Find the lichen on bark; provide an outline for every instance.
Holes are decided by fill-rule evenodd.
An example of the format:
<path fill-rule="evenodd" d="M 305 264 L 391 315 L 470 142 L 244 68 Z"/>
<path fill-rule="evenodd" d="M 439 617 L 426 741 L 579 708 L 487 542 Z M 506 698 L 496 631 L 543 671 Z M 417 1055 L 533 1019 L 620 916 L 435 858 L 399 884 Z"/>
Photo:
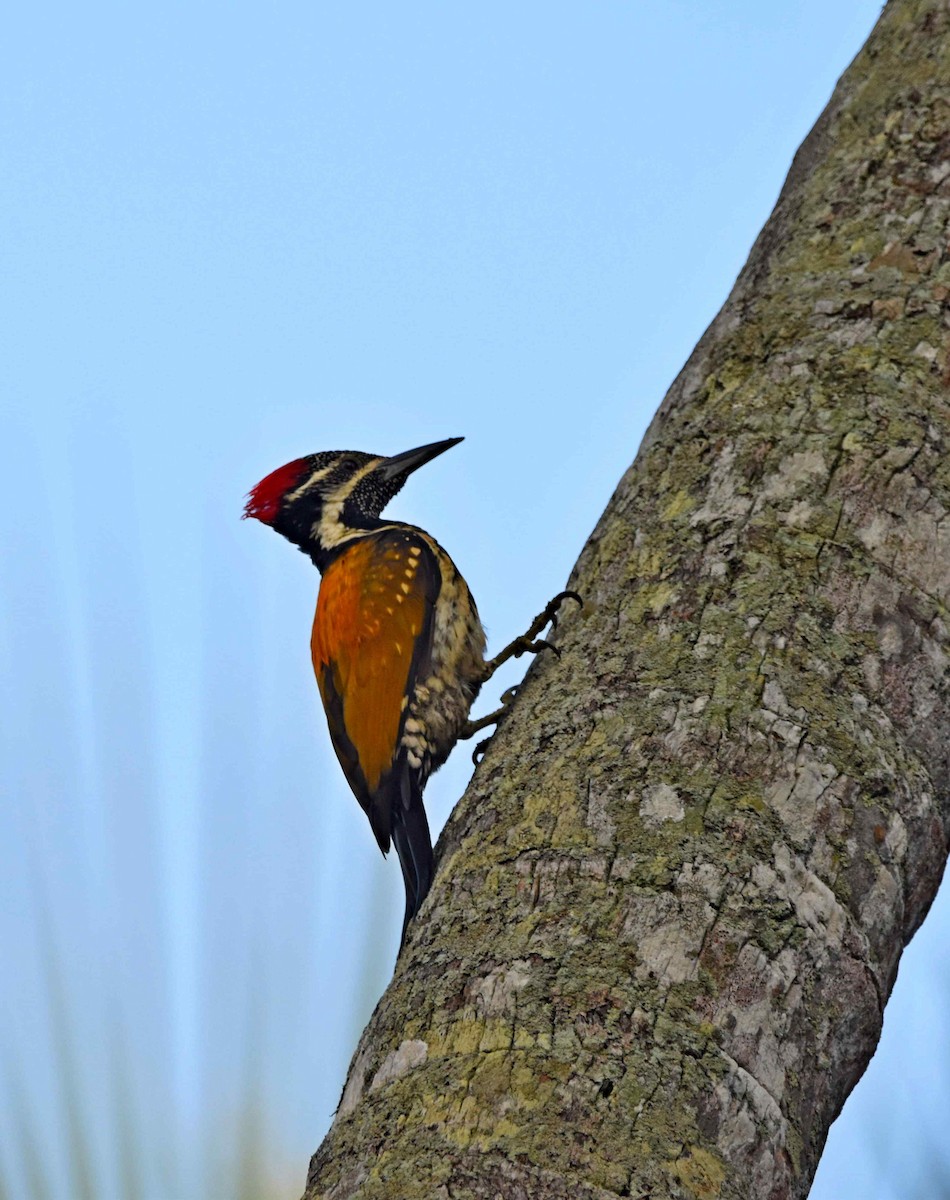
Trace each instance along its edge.
<path fill-rule="evenodd" d="M 872 1054 L 902 949 L 926 913 L 944 868 L 950 824 L 950 709 L 946 675 L 950 596 L 950 8 L 945 0 L 893 0 L 797 156 L 776 207 L 728 301 L 676 381 L 580 558 L 571 581 L 586 603 L 558 627 L 560 658 L 539 658 L 442 837 L 436 884 L 354 1058 L 338 1118 L 311 1164 L 307 1198 L 667 1197 L 788 1199 L 806 1195 L 829 1126 Z"/>

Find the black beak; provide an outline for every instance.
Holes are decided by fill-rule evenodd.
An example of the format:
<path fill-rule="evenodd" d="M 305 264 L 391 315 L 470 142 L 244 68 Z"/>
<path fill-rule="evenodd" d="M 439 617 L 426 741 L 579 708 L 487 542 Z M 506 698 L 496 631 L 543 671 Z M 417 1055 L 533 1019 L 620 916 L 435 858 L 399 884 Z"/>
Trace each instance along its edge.
<path fill-rule="evenodd" d="M 425 445 L 399 454 L 386 459 L 377 469 L 384 479 L 391 480 L 399 476 L 406 476 L 463 440 L 460 436 Z"/>

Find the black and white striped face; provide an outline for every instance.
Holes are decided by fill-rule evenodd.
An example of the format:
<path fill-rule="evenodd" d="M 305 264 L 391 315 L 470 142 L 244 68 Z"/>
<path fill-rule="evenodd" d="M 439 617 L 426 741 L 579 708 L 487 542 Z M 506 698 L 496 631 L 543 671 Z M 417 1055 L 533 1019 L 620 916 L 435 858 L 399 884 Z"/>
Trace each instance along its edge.
<path fill-rule="evenodd" d="M 385 460 L 382 456 L 356 451 L 329 451 L 301 458 L 279 468 L 252 488 L 244 514 L 261 520 L 302 548 L 315 542 L 324 550 L 332 547 L 342 529 L 344 507 L 352 509 L 358 501 L 355 492 L 363 493 L 368 475 Z M 390 496 L 376 495 L 378 507 L 364 515 L 376 517 Z"/>
<path fill-rule="evenodd" d="M 378 525 L 381 512 L 402 487 L 411 472 L 462 439 L 449 439 L 389 458 L 356 451 L 329 451 L 292 461 L 264 478 L 250 492 L 244 514 L 268 524 L 307 553 L 318 556 Z"/>

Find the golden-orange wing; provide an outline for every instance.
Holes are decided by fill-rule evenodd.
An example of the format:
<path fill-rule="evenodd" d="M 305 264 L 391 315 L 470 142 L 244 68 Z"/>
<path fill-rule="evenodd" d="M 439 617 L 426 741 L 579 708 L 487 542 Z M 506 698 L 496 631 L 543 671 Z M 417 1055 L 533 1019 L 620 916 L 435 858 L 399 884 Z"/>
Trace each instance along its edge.
<path fill-rule="evenodd" d="M 351 543 L 325 568 L 319 593 L 311 643 L 314 670 L 326 712 L 333 745 L 351 787 L 368 816 L 382 851 L 388 851 L 391 835 L 394 776 L 405 713 L 405 702 L 420 675 L 428 672 L 431 655 L 433 613 L 441 576 L 432 549 L 412 530 L 384 530 Z"/>

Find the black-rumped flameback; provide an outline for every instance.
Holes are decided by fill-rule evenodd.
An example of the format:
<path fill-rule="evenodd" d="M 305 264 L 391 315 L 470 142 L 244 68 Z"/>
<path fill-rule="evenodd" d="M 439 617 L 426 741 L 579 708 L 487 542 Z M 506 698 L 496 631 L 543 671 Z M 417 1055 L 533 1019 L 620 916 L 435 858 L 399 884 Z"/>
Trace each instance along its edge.
<path fill-rule="evenodd" d="M 381 519 L 381 513 L 412 472 L 462 440 L 454 437 L 390 457 L 354 451 L 327 451 L 292 461 L 264 478 L 249 494 L 244 514 L 271 526 L 307 554 L 322 574 L 311 637 L 312 662 L 336 755 L 384 854 L 395 844 L 407 895 L 401 944 L 429 889 L 433 873 L 432 846 L 422 795 L 428 776 L 444 762 L 456 742 L 498 721 L 503 709 L 472 723 L 467 717 L 480 688 L 504 660 L 549 645 L 534 638 L 555 616 L 562 592 L 526 632 L 492 660 L 485 660 L 486 638 L 471 592 L 449 555 L 429 534 L 415 526 Z"/>

